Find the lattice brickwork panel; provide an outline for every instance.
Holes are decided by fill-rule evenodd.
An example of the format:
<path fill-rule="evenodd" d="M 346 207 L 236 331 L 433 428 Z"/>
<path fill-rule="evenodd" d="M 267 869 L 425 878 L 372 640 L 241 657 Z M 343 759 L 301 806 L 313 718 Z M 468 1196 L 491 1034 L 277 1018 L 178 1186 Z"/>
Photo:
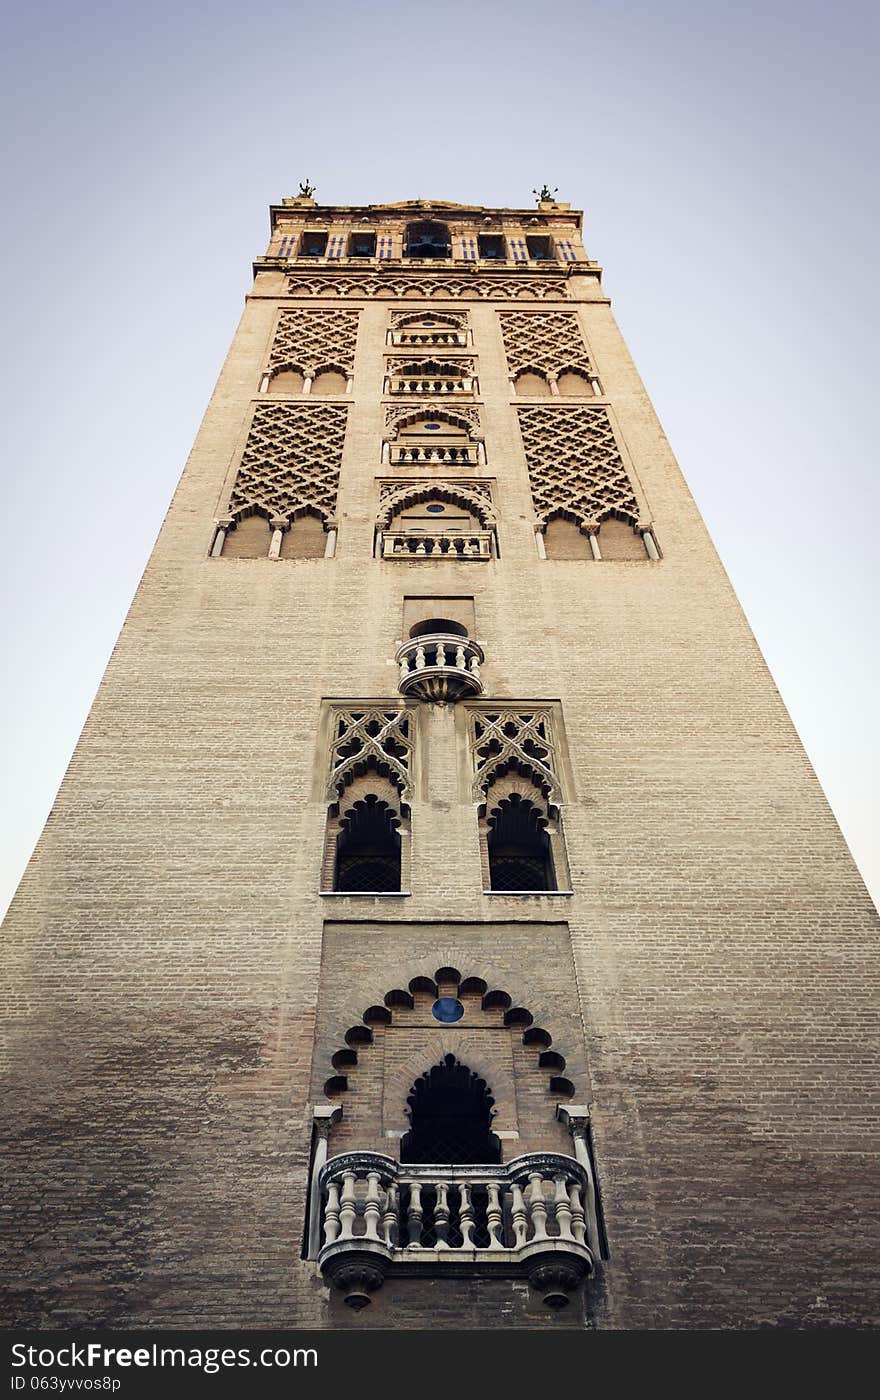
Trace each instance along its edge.
<path fill-rule="evenodd" d="M 565 312 L 498 312 L 510 374 L 516 374 L 529 366 L 555 373 L 568 366 L 590 372 L 591 367 L 576 315 Z"/>
<path fill-rule="evenodd" d="M 477 276 L 438 278 L 427 276 L 360 276 L 346 275 L 325 277 L 315 274 L 310 276 L 291 275 L 288 284 L 289 295 L 297 297 L 316 296 L 362 297 L 366 298 L 403 297 L 414 294 L 426 298 L 444 298 L 482 300 L 513 300 L 518 299 L 561 300 L 567 297 L 566 284 L 561 279 L 537 276 L 513 276 L 505 278 L 482 278 Z"/>
<path fill-rule="evenodd" d="M 296 509 L 313 508 L 326 520 L 334 519 L 347 412 L 345 405 L 323 405 L 280 404 L 258 404 L 233 489 L 230 504 L 231 514 L 245 506 L 260 507 L 272 515 L 288 518 Z"/>
<path fill-rule="evenodd" d="M 370 707 L 361 709 L 334 709 L 332 716 L 330 767 L 327 795 L 329 801 L 335 801 L 344 789 L 372 764 L 395 784 L 403 800 L 410 797 L 413 742 L 413 717 L 410 709 Z"/>
<path fill-rule="evenodd" d="M 270 355 L 269 367 L 273 368 L 287 364 L 315 369 L 330 365 L 338 366 L 347 376 L 353 373 L 354 358 L 358 319 L 357 311 L 326 310 L 316 311 L 294 308 L 281 311 Z"/>
<path fill-rule="evenodd" d="M 495 710 L 474 710 L 469 717 L 470 750 L 474 772 L 473 795 L 478 800 L 483 796 L 494 779 L 512 770 L 530 775 L 548 800 L 558 800 L 560 794 L 551 712 L 546 710 L 501 709 Z"/>
<path fill-rule="evenodd" d="M 580 406 L 572 407 L 556 404 L 551 406 L 521 406 L 517 409 L 537 518 L 544 521 L 560 510 L 583 525 L 598 521 L 616 512 L 637 523 L 639 510 L 632 483 L 619 453 L 607 412 L 603 407 Z"/>

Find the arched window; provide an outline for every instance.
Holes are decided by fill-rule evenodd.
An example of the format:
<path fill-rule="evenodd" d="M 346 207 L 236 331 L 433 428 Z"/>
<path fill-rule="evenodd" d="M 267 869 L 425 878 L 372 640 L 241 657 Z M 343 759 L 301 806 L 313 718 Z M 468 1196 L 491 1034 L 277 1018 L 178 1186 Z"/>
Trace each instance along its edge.
<path fill-rule="evenodd" d="M 223 547 L 223 558 L 244 559 L 267 558 L 272 537 L 272 532 L 268 522 L 264 517 L 255 513 L 237 519 L 234 529 L 228 530 Z"/>
<path fill-rule="evenodd" d="M 460 1164 L 488 1164 L 501 1162 L 500 1141 L 491 1131 L 494 1101 L 485 1082 L 451 1054 L 447 1054 L 440 1062 L 417 1079 L 408 1097 L 408 1116 L 412 1127 L 401 1140 L 400 1159 L 402 1163 Z"/>
<path fill-rule="evenodd" d="M 292 366 L 286 366 L 272 373 L 268 387 L 270 393 L 287 394 L 301 394 L 304 386 L 304 375 L 298 367 Z"/>
<path fill-rule="evenodd" d="M 451 250 L 451 244 L 448 226 L 442 223 L 429 221 L 408 224 L 406 232 L 406 255 L 410 257 L 427 258 L 449 258 Z"/>
<path fill-rule="evenodd" d="M 399 820 L 396 812 L 374 792 L 368 792 L 341 815 L 336 850 L 334 889 L 340 892 L 393 892 L 401 890 L 401 843 L 397 828 Z"/>
<path fill-rule="evenodd" d="M 557 385 L 559 395 L 563 397 L 581 397 L 593 395 L 592 384 L 586 375 L 576 370 L 566 369 L 558 374 Z"/>
<path fill-rule="evenodd" d="M 280 556 L 283 559 L 315 559 L 325 557 L 327 538 L 322 518 L 314 512 L 308 510 L 294 519 L 290 529 L 283 534 Z"/>
<path fill-rule="evenodd" d="M 314 379 L 311 391 L 313 395 L 332 395 L 345 394 L 347 385 L 346 377 L 342 372 L 330 367 L 319 370 Z"/>
<path fill-rule="evenodd" d="M 598 536 L 602 559 L 609 561 L 643 561 L 646 557 L 646 548 L 642 537 L 634 528 L 632 522 L 611 516 L 602 521 Z"/>
<path fill-rule="evenodd" d="M 586 560 L 592 558 L 588 537 L 572 520 L 562 516 L 555 516 L 548 521 L 544 535 L 546 559 L 569 560 Z"/>
<path fill-rule="evenodd" d="M 539 804 L 513 791 L 508 797 L 503 798 L 487 817 L 488 834 L 487 839 L 490 889 L 515 892 L 555 890 L 557 886 L 554 871 L 550 839 L 546 830 L 547 821 Z"/>
<path fill-rule="evenodd" d="M 550 388 L 548 380 L 535 370 L 525 370 L 517 375 L 514 382 L 515 391 L 518 396 L 545 397 L 550 395 Z"/>

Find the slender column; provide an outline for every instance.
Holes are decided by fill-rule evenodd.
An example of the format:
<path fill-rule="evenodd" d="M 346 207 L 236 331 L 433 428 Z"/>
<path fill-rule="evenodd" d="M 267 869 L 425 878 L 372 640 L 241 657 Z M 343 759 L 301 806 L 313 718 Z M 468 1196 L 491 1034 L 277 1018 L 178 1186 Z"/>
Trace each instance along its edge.
<path fill-rule="evenodd" d="M 535 534 L 535 540 L 536 548 L 539 559 L 546 560 L 546 548 L 545 544 L 544 533 L 542 529 L 536 527 Z"/>
<path fill-rule="evenodd" d="M 278 517 L 273 517 L 270 521 L 273 533 L 268 555 L 270 559 L 279 559 L 281 551 L 284 533 L 289 527 L 289 523 L 286 519 Z"/>
<path fill-rule="evenodd" d="M 510 392 L 511 396 L 515 397 L 517 392 L 516 387 L 516 380 L 514 376 L 510 376 L 509 379 Z"/>
<path fill-rule="evenodd" d="M 647 529 L 642 532 L 642 536 L 648 556 L 652 561 L 659 561 L 659 555 L 652 530 Z"/>
<path fill-rule="evenodd" d="M 309 1203 L 308 1242 L 308 1258 L 316 1258 L 320 1248 L 321 1206 L 321 1195 L 319 1181 L 320 1173 L 327 1160 L 330 1129 L 342 1118 L 342 1105 L 319 1104 L 314 1107 L 313 1114 L 316 1132 L 314 1158 L 312 1166 Z M 336 1230 L 338 1234 L 338 1193 L 337 1200 Z"/>
<path fill-rule="evenodd" d="M 591 373 L 590 380 L 595 397 L 604 397 L 602 386 L 597 375 Z"/>
<path fill-rule="evenodd" d="M 602 557 L 599 543 L 598 534 L 594 531 L 590 531 L 588 537 L 592 556 L 595 561 L 601 561 Z"/>
<path fill-rule="evenodd" d="M 267 370 L 262 376 L 259 389 L 260 394 L 264 394 L 268 392 L 271 379 L 270 373 Z"/>
<path fill-rule="evenodd" d="M 336 525 L 331 525 L 327 532 L 324 555 L 325 558 L 332 558 L 335 556 L 338 531 Z"/>
<path fill-rule="evenodd" d="M 382 451 L 381 460 L 383 465 L 390 464 L 390 441 L 383 441 L 382 446 Z"/>
<path fill-rule="evenodd" d="M 477 444 L 478 462 L 481 465 L 487 465 L 487 457 L 484 439 L 480 439 Z"/>
<path fill-rule="evenodd" d="M 346 385 L 346 394 L 350 395 L 353 391 L 354 378 L 351 374 L 347 376 Z"/>
<path fill-rule="evenodd" d="M 227 533 L 233 523 L 231 517 L 216 520 L 217 529 L 213 544 L 211 551 L 211 557 L 221 557 L 226 538 Z"/>
<path fill-rule="evenodd" d="M 303 381 L 302 394 L 308 394 L 311 392 L 314 376 L 311 372 L 307 374 L 304 374 Z"/>
<path fill-rule="evenodd" d="M 597 1258 L 601 1255 L 596 1202 L 596 1194 L 594 1177 L 587 1139 L 587 1135 L 590 1118 L 590 1105 L 567 1106 L 557 1105 L 556 1116 L 570 1131 L 573 1141 L 576 1159 L 585 1171 L 587 1183 L 584 1210 L 586 1223 L 587 1243 Z"/>
<path fill-rule="evenodd" d="M 557 377 L 555 374 L 548 374 L 547 378 L 551 396 L 558 397 L 560 396 Z"/>

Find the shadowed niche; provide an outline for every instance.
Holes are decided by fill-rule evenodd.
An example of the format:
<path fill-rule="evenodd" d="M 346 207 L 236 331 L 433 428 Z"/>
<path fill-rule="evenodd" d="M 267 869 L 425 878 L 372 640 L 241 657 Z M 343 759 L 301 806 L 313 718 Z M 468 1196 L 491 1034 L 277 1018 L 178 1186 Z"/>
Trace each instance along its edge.
<path fill-rule="evenodd" d="M 500 1163 L 500 1141 L 491 1131 L 492 1108 L 494 1101 L 485 1082 L 449 1053 L 443 1060 L 417 1079 L 408 1097 L 408 1114 L 412 1128 L 401 1140 L 401 1163 L 462 1164 Z"/>

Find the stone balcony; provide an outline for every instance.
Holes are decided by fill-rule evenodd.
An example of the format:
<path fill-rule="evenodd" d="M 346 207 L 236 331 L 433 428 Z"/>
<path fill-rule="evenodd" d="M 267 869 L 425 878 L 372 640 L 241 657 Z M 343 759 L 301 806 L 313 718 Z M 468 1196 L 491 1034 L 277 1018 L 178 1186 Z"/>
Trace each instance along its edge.
<path fill-rule="evenodd" d="M 547 1307 L 562 1308 L 593 1269 L 593 1255 L 587 1243 L 586 1206 L 589 1182 L 584 1168 L 574 1158 L 550 1152 L 524 1155 L 504 1165 L 406 1165 L 374 1152 L 350 1152 L 331 1158 L 319 1173 L 322 1242 L 317 1259 L 325 1280 L 343 1293 L 347 1305 L 360 1310 L 389 1275 L 447 1277 L 525 1277 L 540 1292 Z"/>
<path fill-rule="evenodd" d="M 433 376 L 401 376 L 393 374 L 386 376 L 385 392 L 392 395 L 439 395 L 443 396 L 456 395 L 470 395 L 476 392 L 476 382 L 473 377 Z"/>
<path fill-rule="evenodd" d="M 388 444 L 387 459 L 392 465 L 431 465 L 436 464 L 448 467 L 482 465 L 484 458 L 481 449 L 481 445 L 476 442 L 470 443 L 426 441 L 421 443 L 411 442 L 397 442 Z"/>
<path fill-rule="evenodd" d="M 398 689 L 402 695 L 435 702 L 454 702 L 465 697 L 472 698 L 480 696 L 484 689 L 479 666 L 485 660 L 482 648 L 469 638 L 448 633 L 433 633 L 414 638 L 404 643 L 396 653 L 395 659 L 399 667 Z"/>
<path fill-rule="evenodd" d="M 426 533 L 422 531 L 383 531 L 381 557 L 385 559 L 406 559 L 427 557 L 472 560 L 486 560 L 492 557 L 492 532 L 485 530 Z"/>
<path fill-rule="evenodd" d="M 395 329 L 389 333 L 390 344 L 401 347 L 439 347 L 462 348 L 468 346 L 468 331 L 441 326 L 435 328 Z"/>

